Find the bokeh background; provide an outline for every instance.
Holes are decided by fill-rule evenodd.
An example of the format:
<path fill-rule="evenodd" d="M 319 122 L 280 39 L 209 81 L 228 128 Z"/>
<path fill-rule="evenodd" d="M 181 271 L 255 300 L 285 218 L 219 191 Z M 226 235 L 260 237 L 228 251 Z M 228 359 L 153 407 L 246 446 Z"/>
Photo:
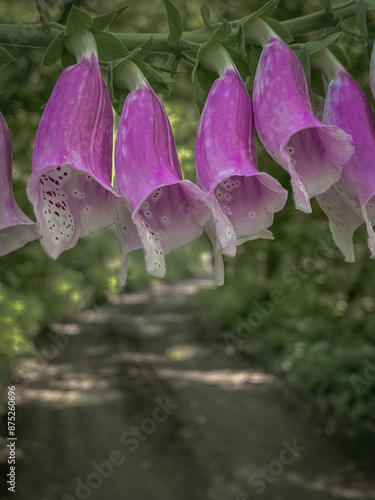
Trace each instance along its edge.
<path fill-rule="evenodd" d="M 313 200 L 313 214 L 308 215 L 295 210 L 290 196 L 285 209 L 276 215 L 273 227 L 275 241 L 261 240 L 249 242 L 240 247 L 235 258 L 226 260 L 226 282 L 222 288 L 202 290 L 193 300 L 200 315 L 206 318 L 212 340 L 225 343 L 229 352 L 246 352 L 280 375 L 299 392 L 312 394 L 323 410 L 340 418 L 371 423 L 375 414 L 374 379 L 368 380 L 366 367 L 375 365 L 375 321 L 374 262 L 369 259 L 364 226 L 355 233 L 356 263 L 347 265 L 331 239 L 327 219 Z M 129 279 L 125 289 L 117 290 L 117 278 L 121 262 L 121 247 L 113 227 L 79 241 L 75 248 L 64 253 L 55 262 L 46 256 L 37 241 L 0 259 L 0 384 L 2 390 L 8 384 L 20 361 L 48 331 L 49 324 L 85 307 L 104 302 L 108 297 L 146 288 L 156 279 L 146 276 L 142 253 L 137 252 L 131 256 Z M 11 48 L 16 61 L 0 68 L 0 108 L 8 124 L 13 142 L 14 166 L 14 192 L 19 205 L 34 220 L 32 209 L 26 197 L 26 186 L 31 173 L 33 144 L 43 109 L 61 72 L 59 64 L 46 68 L 41 66 L 44 51 L 31 48 Z M 185 178 L 195 180 L 194 149 L 199 113 L 194 101 L 194 87 L 190 79 L 190 69 L 182 63 L 170 96 L 163 99 L 171 121 Z M 203 235 L 199 241 L 167 257 L 167 282 L 209 273 L 212 260 L 210 242 Z M 129 0 L 129 7 L 118 20 L 115 31 L 139 32 L 168 31 L 163 1 Z M 374 109 L 374 102 L 369 89 L 369 65 L 365 39 L 352 36 L 349 31 L 359 33 L 354 21 L 347 20 L 339 43 L 350 59 L 350 71 L 366 92 Z M 38 16 L 34 3 L 29 0 L 0 0 L 0 23 L 38 23 Z M 265 2 L 249 0 L 210 0 L 213 20 L 240 18 L 259 8 Z M 276 19 L 283 20 L 320 9 L 319 1 L 282 0 L 275 13 Z M 174 0 L 182 15 L 185 30 L 202 27 L 199 1 Z M 94 16 L 124 6 L 122 0 L 77 0 L 73 3 Z M 258 143 L 259 168 L 273 175 L 288 189 L 290 179 L 273 161 Z M 73 1 L 47 1 L 54 21 L 64 23 Z M 161 65 L 166 60 L 161 56 L 152 56 L 148 60 Z M 368 19 L 369 37 L 374 35 L 370 13 Z M 302 41 L 315 37 L 314 33 L 295 40 Z M 252 77 L 246 82 L 251 92 Z"/>

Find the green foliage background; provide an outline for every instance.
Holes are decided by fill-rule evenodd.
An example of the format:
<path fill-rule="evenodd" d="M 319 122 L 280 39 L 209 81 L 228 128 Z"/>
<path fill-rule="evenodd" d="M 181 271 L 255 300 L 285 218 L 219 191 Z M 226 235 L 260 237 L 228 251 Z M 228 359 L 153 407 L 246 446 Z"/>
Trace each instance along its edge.
<path fill-rule="evenodd" d="M 208 319 L 213 338 L 228 344 L 228 349 L 250 353 L 282 375 L 295 387 L 316 394 L 323 407 L 355 419 L 371 419 L 375 413 L 374 381 L 366 378 L 366 360 L 375 365 L 375 299 L 373 286 L 374 262 L 369 260 L 363 227 L 355 234 L 357 262 L 347 265 L 329 237 L 328 221 L 315 203 L 312 216 L 295 211 L 290 198 L 286 208 L 276 216 L 273 228 L 275 240 L 249 242 L 239 249 L 237 257 L 226 262 L 226 284 L 218 290 L 201 291 L 196 304 Z M 102 301 L 117 290 L 117 277 L 121 262 L 121 248 L 113 227 L 79 241 L 75 248 L 62 254 L 55 263 L 41 251 L 39 241 L 0 259 L 0 384 L 8 384 L 10 370 L 20 355 L 29 349 L 36 335 L 47 331 L 51 321 L 92 303 Z M 17 201 L 30 218 L 34 218 L 25 191 L 30 174 L 34 139 L 43 108 L 61 72 L 59 64 L 46 68 L 41 67 L 44 51 L 27 48 L 10 49 L 17 60 L 0 69 L 0 107 L 11 131 L 14 152 L 14 188 Z M 185 177 L 195 181 L 194 146 L 199 117 L 188 67 L 181 64 L 171 95 L 164 102 L 171 121 Z M 163 1 L 131 0 L 116 26 L 116 31 L 139 32 L 168 32 Z M 345 33 L 339 41 L 351 60 L 351 73 L 363 87 L 373 104 L 373 99 L 369 91 L 368 62 L 363 40 Z M 169 280 L 187 275 L 199 264 L 201 255 L 210 248 L 203 236 L 198 242 L 170 256 L 167 262 Z M 94 16 L 125 6 L 121 0 L 82 0 L 73 2 L 60 0 L 48 2 L 54 21 L 65 23 L 72 3 Z M 210 0 L 213 20 L 231 20 L 250 14 L 265 2 L 248 0 Z M 38 15 L 33 2 L 26 0 L 0 1 L 0 23 L 38 23 Z M 318 1 L 282 0 L 274 16 L 281 21 L 320 9 Z M 183 17 L 184 30 L 201 28 L 200 1 L 174 0 Z M 146 275 L 142 256 L 140 252 L 132 258 L 127 290 L 146 286 L 150 280 Z M 288 188 L 289 180 L 284 171 L 274 163 L 258 143 L 259 167 L 273 175 Z M 166 57 L 157 55 L 148 60 L 162 66 Z M 353 20 L 344 22 L 346 30 L 358 31 Z M 319 75 L 313 75 L 313 86 L 317 86 Z M 296 40 L 301 41 L 314 37 L 316 33 Z M 259 326 L 251 325 L 257 317 Z M 247 84 L 251 92 L 251 77 Z"/>

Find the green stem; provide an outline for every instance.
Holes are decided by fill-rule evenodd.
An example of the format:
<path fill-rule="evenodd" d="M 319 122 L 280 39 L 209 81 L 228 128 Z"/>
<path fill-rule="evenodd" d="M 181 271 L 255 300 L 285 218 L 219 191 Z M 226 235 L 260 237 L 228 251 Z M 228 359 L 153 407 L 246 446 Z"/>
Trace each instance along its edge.
<path fill-rule="evenodd" d="M 55 36 L 61 32 L 61 26 L 56 23 L 51 23 L 51 28 L 50 32 L 44 31 L 40 24 L 28 25 L 18 25 L 0 24 L 0 44 L 5 45 L 38 48 L 47 48 Z M 294 36 L 304 34 L 309 32 L 326 28 L 336 25 L 339 20 L 355 16 L 356 12 L 356 0 L 351 0 L 333 7 L 334 17 L 330 18 L 322 11 L 288 20 L 282 23 Z M 129 50 L 132 50 L 148 40 L 152 34 L 146 33 L 133 34 L 121 33 L 113 33 L 114 36 L 124 43 Z M 207 28 L 197 30 L 184 32 L 182 36 L 182 45 L 195 44 L 204 44 L 213 33 Z M 177 52 L 176 50 L 171 48 L 168 43 L 168 33 L 157 33 L 153 35 L 154 44 L 153 47 L 153 52 L 162 52 L 166 53 Z M 370 10 L 374 6 L 367 2 L 366 8 Z M 237 27 L 238 21 L 233 21 L 232 25 Z M 216 24 L 214 28 L 220 25 Z"/>

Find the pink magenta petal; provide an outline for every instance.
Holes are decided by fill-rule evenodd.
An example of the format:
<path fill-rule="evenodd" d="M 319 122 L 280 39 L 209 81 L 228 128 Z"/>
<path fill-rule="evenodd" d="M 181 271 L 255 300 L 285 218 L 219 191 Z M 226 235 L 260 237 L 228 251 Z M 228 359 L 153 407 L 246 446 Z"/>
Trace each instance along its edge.
<path fill-rule="evenodd" d="M 264 48 L 258 66 L 254 83 L 253 100 L 255 123 L 259 137 L 269 154 L 290 173 L 291 177 L 296 207 L 306 212 L 311 212 L 310 198 L 324 192 L 340 179 L 342 166 L 352 154 L 352 143 L 350 137 L 337 127 L 324 125 L 315 118 L 311 107 L 306 80 L 302 67 L 297 57 L 284 42 L 277 38 L 272 38 Z"/>
<path fill-rule="evenodd" d="M 134 249 L 143 247 L 148 273 L 161 278 L 165 275 L 165 262 L 164 255 L 190 243 L 202 234 L 204 225 L 212 215 L 209 203 L 201 190 L 191 182 L 183 180 L 171 127 L 163 106 L 150 86 L 145 82 L 139 86 L 126 97 L 116 141 L 115 155 L 116 176 L 119 192 L 133 211 L 132 220 L 137 229 L 138 237 L 127 235 L 129 221 L 124 219 L 122 215 L 116 225 L 119 233 L 129 240 L 124 242 L 125 262 L 122 273 L 122 283 L 126 274 L 127 254 Z"/>
<path fill-rule="evenodd" d="M 42 246 L 51 257 L 56 258 L 61 252 L 74 246 L 79 238 L 112 224 L 117 217 L 120 200 L 111 185 L 112 167 L 112 146 L 113 118 L 111 102 L 106 86 L 101 76 L 96 53 L 83 56 L 79 63 L 64 70 L 56 85 L 44 111 L 36 137 L 33 159 L 33 173 L 28 188 L 28 196 L 34 207 L 38 223 Z"/>
<path fill-rule="evenodd" d="M 211 88 L 201 117 L 196 144 L 196 164 L 199 185 L 206 191 L 209 197 L 214 197 L 216 201 L 215 216 L 208 226 L 208 233 L 216 248 L 216 256 L 219 260 L 222 254 L 232 256 L 235 252 L 235 246 L 248 240 L 260 237 L 273 237 L 267 229 L 272 225 L 274 213 L 282 209 L 286 202 L 287 192 L 278 182 L 269 175 L 258 171 L 255 147 L 255 134 L 250 97 L 238 71 L 233 67 L 226 70 L 225 74 L 216 80 Z M 219 208 L 224 216 L 224 221 L 219 219 Z M 222 264 L 217 262 L 218 269 L 222 269 Z"/>
<path fill-rule="evenodd" d="M 324 122 L 339 127 L 352 136 L 354 148 L 353 154 L 343 167 L 341 180 L 323 196 L 317 196 L 318 202 L 330 220 L 330 226 L 335 242 L 343 253 L 347 261 L 354 261 L 353 240 L 353 231 L 362 224 L 366 224 L 368 235 L 368 245 L 371 252 L 371 257 L 375 258 L 375 238 L 372 226 L 375 222 L 375 171 L 374 167 L 375 149 L 375 122 L 370 105 L 362 89 L 354 79 L 345 69 L 341 69 L 329 83 L 324 111 Z"/>
<path fill-rule="evenodd" d="M 18 205 L 14 197 L 12 189 L 12 146 L 10 133 L 3 115 L 0 112 L 0 182 L 1 186 L 0 197 L 0 256 L 3 256 L 15 250 L 24 246 L 27 242 L 35 240 L 38 237 L 36 224 L 25 215 Z"/>

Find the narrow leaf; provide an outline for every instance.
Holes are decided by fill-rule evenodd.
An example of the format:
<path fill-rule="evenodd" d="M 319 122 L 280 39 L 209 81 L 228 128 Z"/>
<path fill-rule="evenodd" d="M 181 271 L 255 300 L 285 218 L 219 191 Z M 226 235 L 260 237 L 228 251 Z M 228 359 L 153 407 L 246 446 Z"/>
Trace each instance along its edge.
<path fill-rule="evenodd" d="M 91 27 L 91 31 L 96 32 L 98 31 L 102 31 L 106 28 L 112 23 L 115 18 L 117 14 L 117 9 L 106 14 L 97 17 L 93 19 L 93 22 Z"/>
<path fill-rule="evenodd" d="M 304 71 L 309 88 L 310 90 L 311 86 L 311 69 L 309 55 L 309 51 L 307 45 L 308 44 L 304 44 L 297 55 L 300 61 Z"/>
<path fill-rule="evenodd" d="M 210 8 L 207 0 L 202 0 L 201 3 L 201 16 L 203 20 L 205 25 L 209 28 L 212 29 L 211 17 L 210 12 Z"/>
<path fill-rule="evenodd" d="M 334 14 L 331 3 L 331 0 L 319 0 L 319 1 L 326 13 L 328 17 L 332 19 L 334 18 Z"/>
<path fill-rule="evenodd" d="M 341 35 L 341 32 L 337 32 L 339 33 L 334 33 L 323 38 L 308 42 L 305 45 L 309 54 L 312 54 L 321 50 L 327 47 L 336 42 Z"/>
<path fill-rule="evenodd" d="M 180 14 L 177 8 L 168 0 L 163 0 L 166 8 L 168 20 L 169 28 L 170 32 L 168 38 L 168 43 L 171 47 L 175 48 L 179 48 L 179 41 L 181 37 L 182 33 L 182 22 Z"/>
<path fill-rule="evenodd" d="M 119 17 L 122 13 L 124 11 L 128 8 L 130 7 L 128 6 L 126 6 L 121 8 L 116 11 L 116 15 L 112 22 L 108 25 L 110 31 L 111 30 L 112 31 Z"/>
<path fill-rule="evenodd" d="M 42 66 L 49 66 L 59 61 L 62 55 L 64 48 L 64 39 L 65 37 L 64 32 L 60 32 L 53 40 L 47 49 L 42 62 Z"/>
<path fill-rule="evenodd" d="M 196 76 L 197 76 L 198 84 L 200 85 L 204 92 L 208 94 L 212 85 L 217 78 L 218 76 L 216 73 L 206 69 L 200 65 L 198 66 Z"/>
<path fill-rule="evenodd" d="M 50 25 L 51 17 L 49 9 L 47 5 L 44 0 L 36 0 L 36 6 L 39 13 L 40 22 L 44 30 L 48 32 L 50 31 Z"/>
<path fill-rule="evenodd" d="M 294 40 L 294 39 L 292 35 L 288 29 L 281 23 L 271 18 L 266 18 L 265 21 L 280 37 L 286 44 L 291 44 Z"/>
<path fill-rule="evenodd" d="M 231 48 L 227 48 L 227 50 L 229 54 L 240 74 L 243 79 L 245 79 L 250 76 L 252 72 L 251 71 L 249 63 L 246 58 L 244 58 L 238 50 Z"/>
<path fill-rule="evenodd" d="M 142 61 L 137 61 L 137 64 L 148 81 L 153 88 L 156 93 L 160 93 L 164 95 L 170 95 L 170 86 L 165 81 L 161 74 L 156 70 L 146 63 Z"/>
<path fill-rule="evenodd" d="M 86 13 L 73 5 L 70 11 L 67 23 L 65 29 L 65 36 L 67 36 L 75 30 L 79 28 L 90 28 L 93 23 L 92 18 Z"/>
<path fill-rule="evenodd" d="M 113 60 L 125 57 L 128 53 L 128 51 L 124 44 L 119 40 L 112 34 L 108 32 L 101 32 L 95 34 L 95 39 L 97 44 L 99 59 L 103 61 L 113 61 Z"/>
<path fill-rule="evenodd" d="M 75 65 L 77 62 L 76 58 L 64 48 L 61 57 L 61 62 L 63 69 L 65 69 L 70 66 Z"/>
<path fill-rule="evenodd" d="M 248 26 L 250 23 L 258 18 L 262 18 L 262 19 L 271 17 L 274 12 L 279 4 L 279 0 L 269 0 L 266 4 L 257 11 L 244 18 L 241 19 L 241 24 L 243 25 L 247 24 Z"/>
<path fill-rule="evenodd" d="M 3 65 L 13 61 L 15 61 L 15 59 L 7 50 L 0 46 L 0 65 Z"/>
<path fill-rule="evenodd" d="M 165 69 L 170 71 L 176 74 L 177 72 L 178 66 L 180 62 L 181 58 L 181 55 L 179 55 L 171 54 L 165 66 Z"/>
<path fill-rule="evenodd" d="M 197 85 L 195 90 L 195 94 L 194 99 L 195 97 L 195 102 L 200 112 L 201 113 L 202 113 L 204 106 L 208 96 L 209 95 L 205 92 L 204 91 L 200 85 Z"/>
<path fill-rule="evenodd" d="M 224 20 L 221 24 L 215 31 L 205 44 L 205 46 L 212 45 L 223 41 L 228 39 L 230 36 L 232 31 L 232 27 L 230 23 L 228 21 Z"/>
<path fill-rule="evenodd" d="M 363 34 L 367 34 L 366 19 L 366 5 L 364 0 L 357 0 L 356 7 L 356 22 L 358 27 Z"/>
<path fill-rule="evenodd" d="M 153 37 L 151 36 L 148 40 L 138 47 L 129 53 L 129 58 L 133 60 L 134 61 L 141 61 L 146 58 L 152 49 L 153 43 Z"/>
<path fill-rule="evenodd" d="M 331 44 L 333 45 L 330 45 L 329 49 L 334 55 L 345 67 L 349 69 L 351 67 L 351 63 L 350 59 L 346 53 L 340 46 L 336 44 Z"/>

